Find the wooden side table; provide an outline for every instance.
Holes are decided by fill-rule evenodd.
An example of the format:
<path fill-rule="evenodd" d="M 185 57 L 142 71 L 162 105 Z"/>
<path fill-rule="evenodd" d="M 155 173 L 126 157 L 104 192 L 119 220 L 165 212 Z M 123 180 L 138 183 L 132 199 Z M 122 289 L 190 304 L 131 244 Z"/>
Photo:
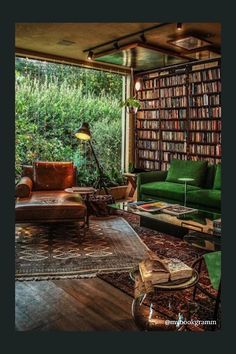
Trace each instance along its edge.
<path fill-rule="evenodd" d="M 66 192 L 74 194 L 80 194 L 87 207 L 86 222 L 87 227 L 89 227 L 89 210 L 88 206 L 89 198 L 90 195 L 94 195 L 97 191 L 97 190 L 91 187 L 72 187 L 70 188 L 66 188 L 65 191 Z"/>
<path fill-rule="evenodd" d="M 134 194 L 136 189 L 136 181 L 137 175 L 134 173 L 124 173 L 123 176 L 127 178 L 129 183 L 131 184 L 131 189 L 129 193 L 129 197 L 133 197 Z"/>

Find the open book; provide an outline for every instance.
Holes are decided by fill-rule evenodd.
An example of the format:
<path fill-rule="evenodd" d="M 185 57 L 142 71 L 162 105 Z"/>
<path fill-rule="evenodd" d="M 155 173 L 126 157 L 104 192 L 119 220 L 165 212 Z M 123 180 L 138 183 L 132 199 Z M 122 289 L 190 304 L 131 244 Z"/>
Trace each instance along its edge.
<path fill-rule="evenodd" d="M 143 282 L 150 281 L 154 284 L 158 284 L 181 279 L 190 278 L 193 272 L 192 268 L 187 265 L 179 259 L 171 258 L 160 259 L 159 257 L 155 255 L 150 255 L 150 258 L 143 260 L 139 265 L 139 271 Z"/>

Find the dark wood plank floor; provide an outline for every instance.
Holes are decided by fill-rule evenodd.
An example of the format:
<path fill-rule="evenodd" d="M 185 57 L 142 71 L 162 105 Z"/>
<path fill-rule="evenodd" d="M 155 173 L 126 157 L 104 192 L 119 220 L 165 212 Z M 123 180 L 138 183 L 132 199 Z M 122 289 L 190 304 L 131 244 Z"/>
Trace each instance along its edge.
<path fill-rule="evenodd" d="M 31 330 L 44 331 L 56 330 L 59 331 L 136 331 L 138 330 L 131 316 L 131 310 L 132 298 L 99 278 L 93 278 L 89 279 L 75 279 L 40 281 L 34 281 L 16 282 L 16 290 L 15 300 L 16 304 L 15 313 L 15 323 L 17 331 L 33 331 Z"/>

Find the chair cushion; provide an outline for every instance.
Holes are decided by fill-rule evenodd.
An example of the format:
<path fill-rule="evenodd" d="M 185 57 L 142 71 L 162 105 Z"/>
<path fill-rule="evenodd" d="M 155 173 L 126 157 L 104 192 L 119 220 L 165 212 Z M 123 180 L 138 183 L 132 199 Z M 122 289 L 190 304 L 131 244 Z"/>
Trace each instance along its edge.
<path fill-rule="evenodd" d="M 216 169 L 215 177 L 214 180 L 213 189 L 220 190 L 221 190 L 221 164 L 217 164 Z"/>
<path fill-rule="evenodd" d="M 72 187 L 74 182 L 74 177 L 73 162 L 42 162 L 38 161 L 33 163 L 33 174 L 34 190 L 63 190 L 66 188 Z"/>
<path fill-rule="evenodd" d="M 159 181 L 161 182 L 152 182 L 141 185 L 141 194 L 143 194 L 158 197 L 169 199 L 171 199 L 182 202 L 184 201 L 184 185 L 180 183 L 175 183 L 163 181 Z M 195 186 L 188 185 L 187 188 L 187 192 L 191 190 L 199 190 L 199 188 Z"/>
<path fill-rule="evenodd" d="M 21 198 L 17 200 L 15 208 L 16 214 L 16 222 L 52 221 L 69 220 L 74 221 L 78 221 L 86 215 L 86 207 L 83 202 L 81 197 L 79 195 L 75 196 L 65 192 L 60 191 L 46 192 L 36 191 L 31 194 L 30 198 Z"/>
<path fill-rule="evenodd" d="M 189 191 L 187 195 L 187 200 L 189 203 L 201 205 L 213 208 L 221 209 L 221 191 L 219 190 L 215 190 L 211 189 L 209 190 L 199 189 L 201 190 L 193 191 Z"/>
<path fill-rule="evenodd" d="M 193 178 L 194 180 L 188 182 L 188 185 L 198 186 L 198 187 L 202 186 L 206 174 L 207 166 L 207 161 L 199 161 L 179 160 L 172 160 L 171 163 L 167 176 L 166 181 L 168 182 L 185 183 L 180 181 L 179 182 L 178 178 Z"/>

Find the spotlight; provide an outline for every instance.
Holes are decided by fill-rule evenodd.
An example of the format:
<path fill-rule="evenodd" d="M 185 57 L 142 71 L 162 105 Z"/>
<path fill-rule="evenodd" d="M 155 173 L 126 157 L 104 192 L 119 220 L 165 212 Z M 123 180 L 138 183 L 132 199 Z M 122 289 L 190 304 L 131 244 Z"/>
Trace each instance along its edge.
<path fill-rule="evenodd" d="M 117 43 L 116 41 L 113 45 L 115 49 L 119 49 L 118 41 Z"/>
<path fill-rule="evenodd" d="M 140 36 L 142 43 L 146 43 L 147 40 L 146 39 L 144 33 L 140 35 Z"/>
<path fill-rule="evenodd" d="M 177 30 L 180 30 L 178 31 L 182 30 L 182 23 L 177 23 Z"/>
<path fill-rule="evenodd" d="M 92 60 L 93 58 L 93 53 L 94 52 L 90 51 L 89 50 L 87 58 L 88 60 Z"/>

